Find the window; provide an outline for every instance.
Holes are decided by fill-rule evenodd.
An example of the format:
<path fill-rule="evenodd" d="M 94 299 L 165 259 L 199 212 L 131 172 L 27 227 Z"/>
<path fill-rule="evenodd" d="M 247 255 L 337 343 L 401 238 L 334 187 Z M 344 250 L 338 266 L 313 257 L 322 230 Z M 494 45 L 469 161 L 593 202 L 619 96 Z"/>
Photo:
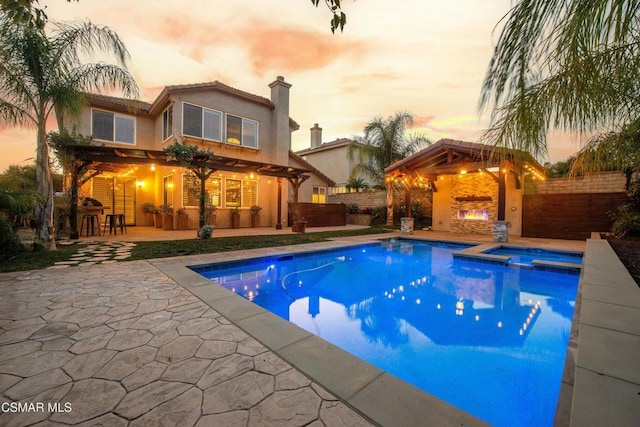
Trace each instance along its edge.
<path fill-rule="evenodd" d="M 135 119 L 134 117 L 98 110 L 92 110 L 92 135 L 95 139 L 130 144 L 135 144 Z"/>
<path fill-rule="evenodd" d="M 190 136 L 215 141 L 222 141 L 222 113 L 218 111 L 186 103 L 183 103 L 183 135 Z"/>
<path fill-rule="evenodd" d="M 253 181 L 234 179 L 226 179 L 225 186 L 226 184 L 225 193 L 225 207 L 235 208 L 236 207 L 250 207 L 258 204 L 257 191 L 258 184 L 257 181 Z"/>
<path fill-rule="evenodd" d="M 230 144 L 243 146 L 253 148 L 257 148 L 258 136 L 258 123 L 255 121 L 227 114 L 226 117 L 226 142 Z"/>
<path fill-rule="evenodd" d="M 234 208 L 235 207 L 241 207 L 241 195 L 242 181 L 235 179 L 226 179 L 225 200 L 225 206 Z"/>
<path fill-rule="evenodd" d="M 185 173 L 183 176 L 183 206 L 199 206 L 200 187 L 200 183 L 196 176 L 191 173 Z M 209 177 L 205 182 L 205 192 L 207 199 L 206 203 L 218 207 L 221 205 L 221 179 L 216 177 Z"/>
<path fill-rule="evenodd" d="M 257 204 L 257 181 L 243 181 L 242 192 L 242 207 L 250 207 Z"/>
<path fill-rule="evenodd" d="M 326 203 L 326 187 L 318 187 L 314 186 L 313 189 L 312 199 L 312 203 Z"/>
<path fill-rule="evenodd" d="M 173 175 L 163 176 L 163 204 L 173 206 L 173 186 L 174 188 L 173 179 Z"/>
<path fill-rule="evenodd" d="M 162 135 L 163 141 L 166 140 L 173 135 L 173 105 L 170 105 L 163 113 L 163 124 Z"/>

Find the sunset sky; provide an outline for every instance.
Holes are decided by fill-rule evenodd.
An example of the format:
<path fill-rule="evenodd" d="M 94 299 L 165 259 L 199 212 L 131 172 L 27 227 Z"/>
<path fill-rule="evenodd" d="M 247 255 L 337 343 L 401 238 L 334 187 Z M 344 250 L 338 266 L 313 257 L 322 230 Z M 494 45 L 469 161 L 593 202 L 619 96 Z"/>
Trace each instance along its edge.
<path fill-rule="evenodd" d="M 452 138 L 475 142 L 488 125 L 488 112 L 479 115 L 477 106 L 482 82 L 498 35 L 494 28 L 509 9 L 511 0 L 359 0 L 342 2 L 349 19 L 344 33 L 331 34 L 328 22 L 331 14 L 322 5 L 316 10 L 309 0 L 189 0 L 173 1 L 139 0 L 80 1 L 69 3 L 65 0 L 41 0 L 51 21 L 88 20 L 114 29 L 124 41 L 131 54 L 129 68 L 141 89 L 142 100 L 152 102 L 164 86 L 217 80 L 245 91 L 269 98 L 268 84 L 281 74 L 292 85 L 290 114 L 301 126 L 293 135 L 293 150 L 309 147 L 310 129 L 317 122 L 323 129 L 323 142 L 361 134 L 365 123 L 376 116 L 388 117 L 398 111 L 410 111 L 415 117 L 414 127 L 432 140 Z M 35 135 L 33 131 L 0 127 L 0 142 L 6 154 L 0 157 L 0 172 L 11 164 L 29 164 L 34 155 Z M 580 148 L 578 140 L 549 139 L 549 161 L 563 160 Z"/>

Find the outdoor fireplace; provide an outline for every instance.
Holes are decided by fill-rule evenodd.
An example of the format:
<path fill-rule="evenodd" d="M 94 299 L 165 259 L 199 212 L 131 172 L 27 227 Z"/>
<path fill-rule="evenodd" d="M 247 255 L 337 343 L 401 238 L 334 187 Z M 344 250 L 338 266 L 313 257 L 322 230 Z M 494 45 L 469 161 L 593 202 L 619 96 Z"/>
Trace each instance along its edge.
<path fill-rule="evenodd" d="M 469 209 L 467 210 L 458 210 L 458 214 L 457 219 L 462 220 L 478 220 L 489 221 L 489 209 Z"/>

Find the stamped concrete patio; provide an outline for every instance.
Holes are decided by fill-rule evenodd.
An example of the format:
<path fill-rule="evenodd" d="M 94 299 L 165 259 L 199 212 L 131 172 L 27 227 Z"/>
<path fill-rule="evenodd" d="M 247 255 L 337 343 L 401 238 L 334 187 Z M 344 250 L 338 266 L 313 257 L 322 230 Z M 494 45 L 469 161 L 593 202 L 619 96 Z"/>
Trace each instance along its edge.
<path fill-rule="evenodd" d="M 430 425 L 485 425 L 481 421 L 422 392 L 207 281 L 184 266 L 270 254 L 348 245 L 373 239 L 367 236 L 334 240 L 327 243 L 144 261 L 126 262 L 4 274 L 0 275 L 0 425 L 111 425 L 289 426 Z M 603 243 L 589 240 L 582 280 L 582 314 L 576 321 L 582 333 L 572 338 L 557 424 L 581 426 L 609 422 L 615 425 L 632 426 L 640 417 L 638 408 L 640 335 L 633 321 L 640 312 L 640 291 L 632 286 Z M 585 242 L 513 239 L 510 243 L 561 249 L 584 250 Z M 416 236 L 429 238 L 486 241 L 475 236 L 451 236 L 419 231 Z"/>

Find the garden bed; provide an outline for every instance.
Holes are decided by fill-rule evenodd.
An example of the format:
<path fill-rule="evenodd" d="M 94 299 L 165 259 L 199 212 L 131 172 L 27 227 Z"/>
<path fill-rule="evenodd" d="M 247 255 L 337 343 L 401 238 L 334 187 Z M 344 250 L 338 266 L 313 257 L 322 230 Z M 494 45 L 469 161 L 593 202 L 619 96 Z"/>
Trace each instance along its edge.
<path fill-rule="evenodd" d="M 640 287 L 640 237 L 627 237 L 623 239 L 612 237 L 607 237 L 607 240 L 619 258 L 625 266 L 638 285 Z"/>

